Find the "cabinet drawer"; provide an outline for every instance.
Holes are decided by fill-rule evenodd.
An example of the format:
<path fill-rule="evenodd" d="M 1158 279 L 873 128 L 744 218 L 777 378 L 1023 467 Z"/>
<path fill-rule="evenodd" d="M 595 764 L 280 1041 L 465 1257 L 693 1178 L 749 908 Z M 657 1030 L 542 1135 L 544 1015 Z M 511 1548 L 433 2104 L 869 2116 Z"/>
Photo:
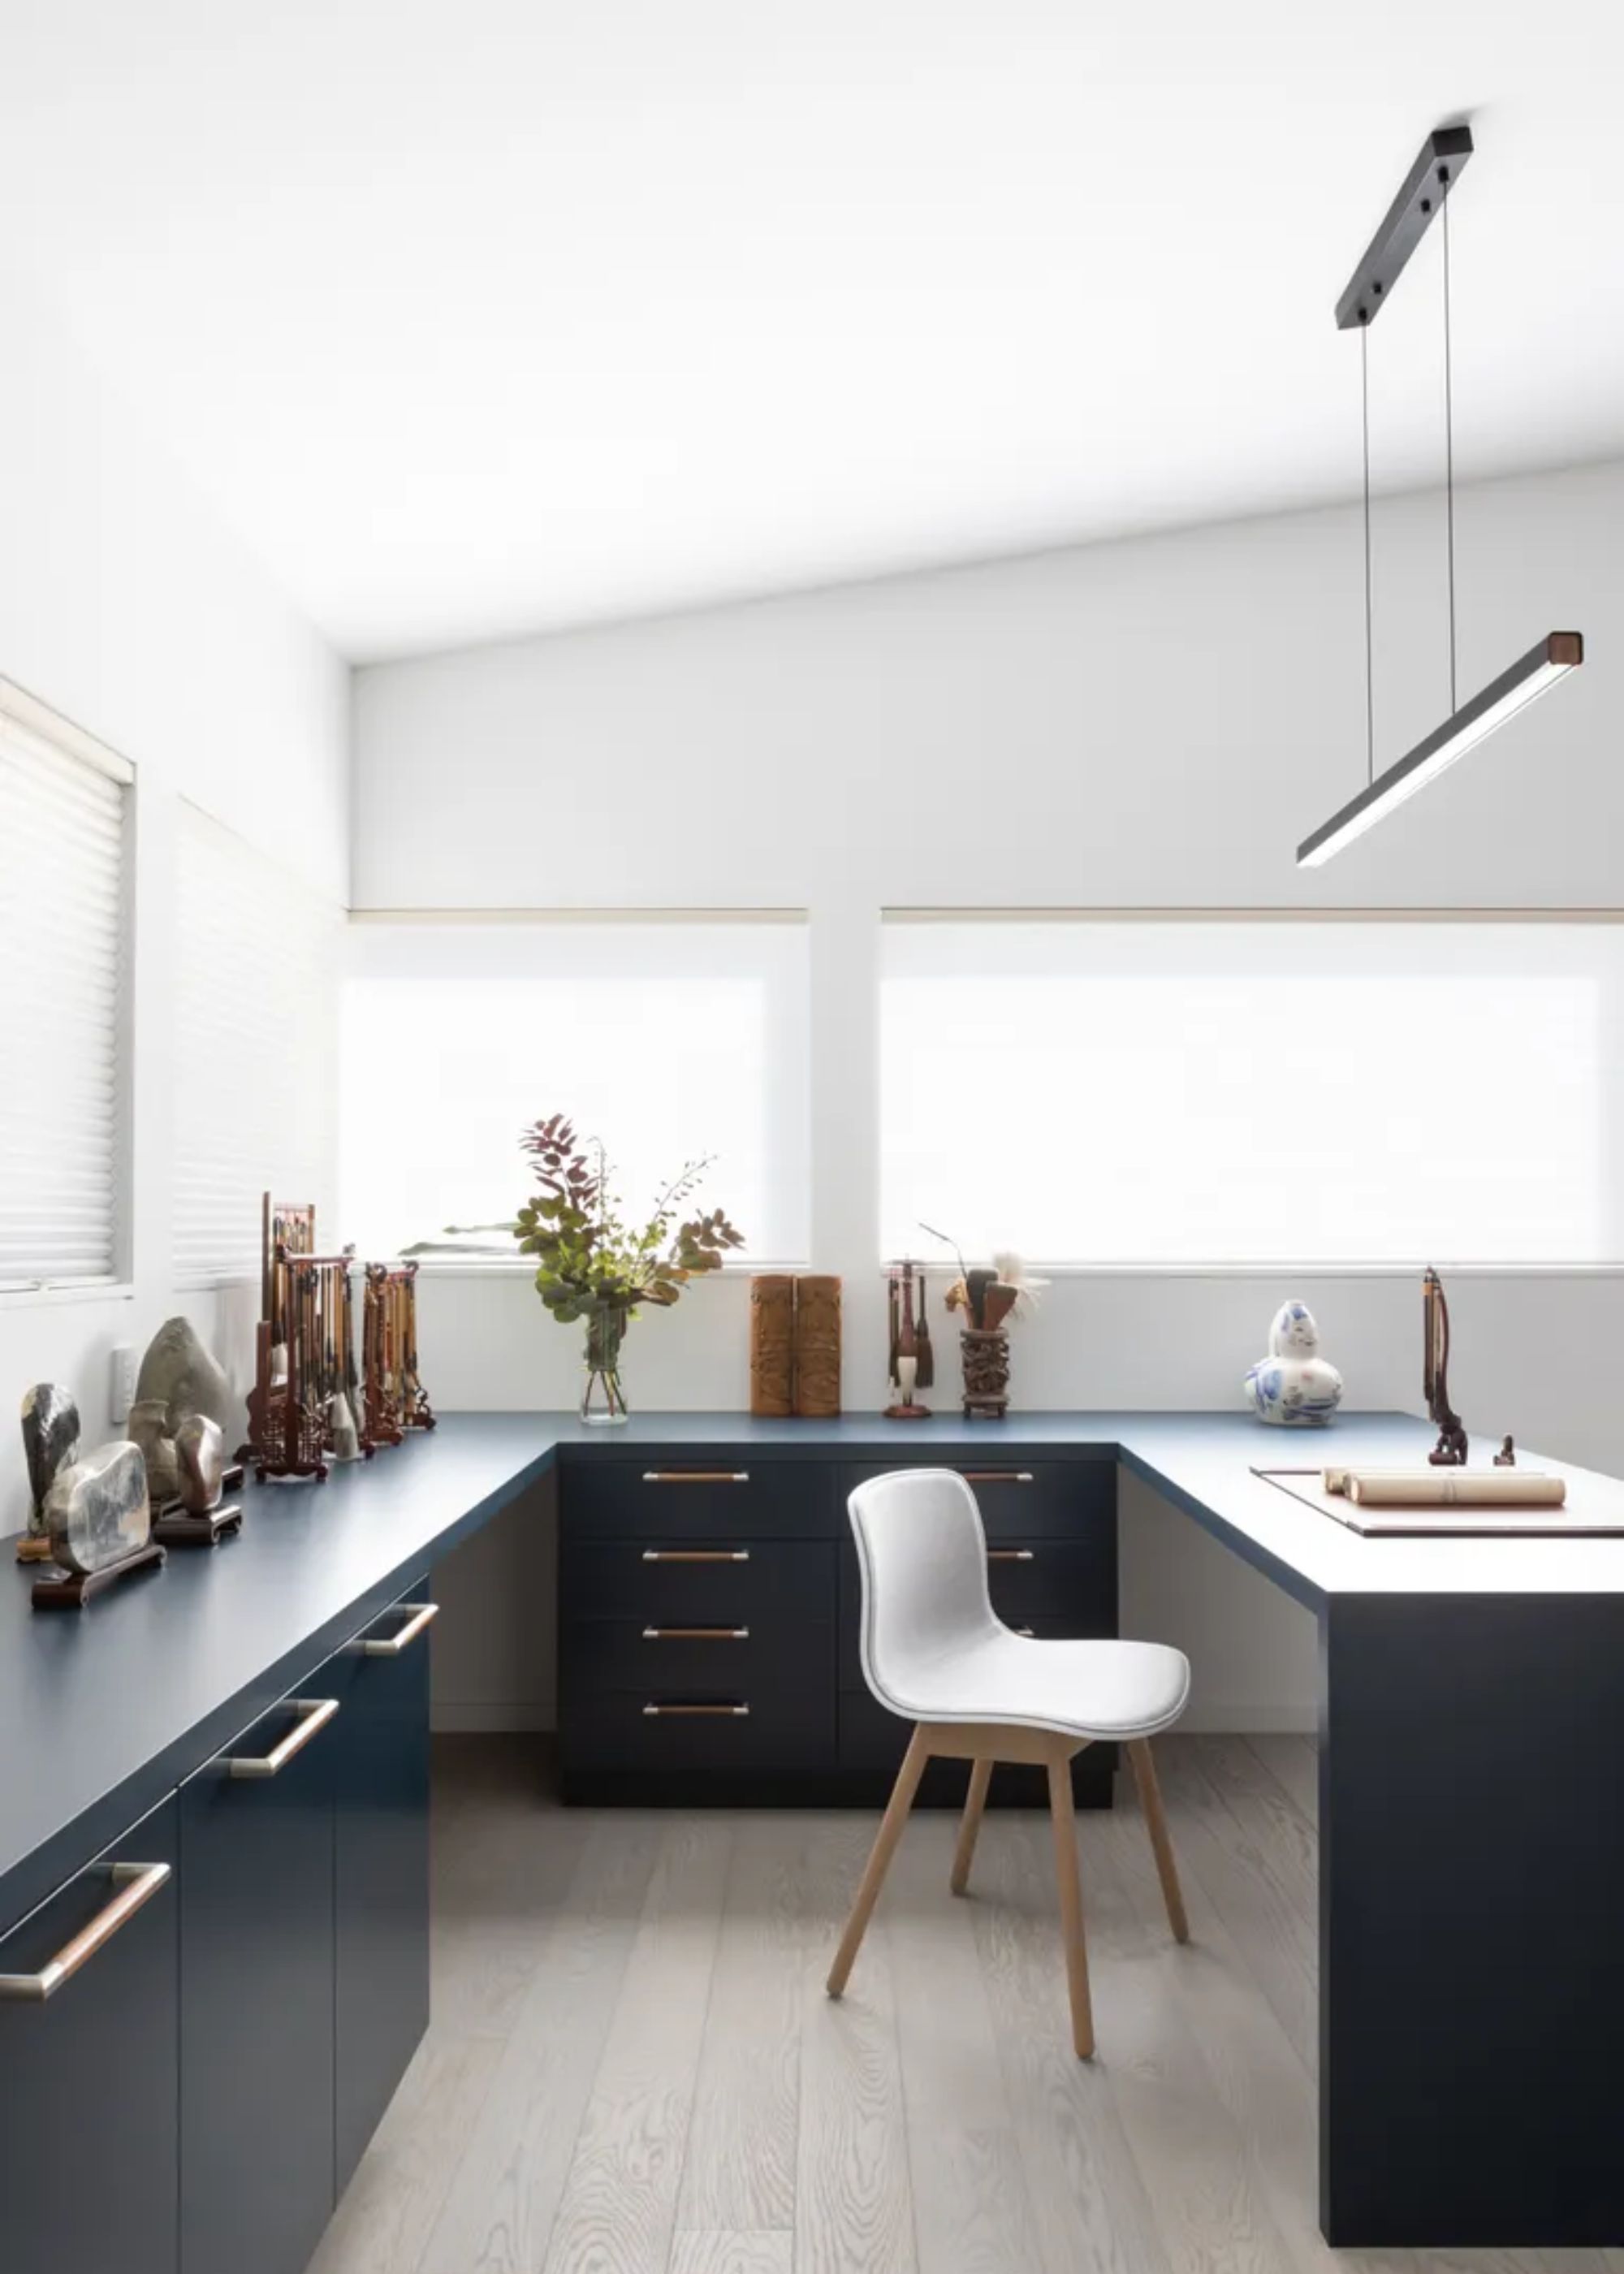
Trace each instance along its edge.
<path fill-rule="evenodd" d="M 834 1626 L 776 1612 L 745 1623 L 691 1624 L 639 1620 L 569 1621 L 560 1631 L 560 1682 L 570 1700 L 618 1691 L 695 1698 L 741 1694 L 756 1698 L 786 1689 L 801 1694 L 831 1686 L 834 1677 Z"/>
<path fill-rule="evenodd" d="M 335 2205 L 335 1889 L 334 1782 L 341 1672 L 328 1664 L 181 1788 L 180 1843 L 184 1894 L 181 1928 L 181 2274 L 295 2274 L 307 2264 Z"/>
<path fill-rule="evenodd" d="M 835 1612 L 835 1543 L 717 1537 L 713 1535 L 671 1540 L 564 1541 L 560 1561 L 561 1600 L 569 1620 L 632 1619 L 652 1624 L 734 1626 L 787 1616 L 808 1623 L 831 1623 Z"/>
<path fill-rule="evenodd" d="M 174 2274 L 176 2261 L 178 2057 L 177 1808 L 172 1796 L 0 1940 L 0 1974 L 9 1978 L 0 1999 L 0 2263 L 8 2274 Z"/>
<path fill-rule="evenodd" d="M 706 1699 L 681 1696 L 663 1685 L 571 1701 L 561 1721 L 560 1750 L 566 1774 L 607 1774 L 644 1779 L 701 1773 L 722 1787 L 728 1777 L 780 1772 L 792 1775 L 833 1768 L 835 1757 L 835 1711 L 832 1688 L 826 1681 L 803 1689 L 781 1685 L 767 1693 L 739 1683 Z"/>
<path fill-rule="evenodd" d="M 1117 1585 L 1114 1531 L 1079 1540 L 1039 1539 L 1020 1542 L 989 1542 L 989 1590 L 995 1612 L 1010 1626 L 1030 1628 L 1035 1635 L 1050 1638 L 1111 1638 L 1117 1631 Z M 839 1677 L 843 1686 L 861 1687 L 860 1642 L 861 1611 L 861 1570 L 854 1543 L 845 1544 L 840 1560 Z"/>
<path fill-rule="evenodd" d="M 1034 1462 L 990 1455 L 985 1459 L 953 1461 L 920 1459 L 848 1466 L 843 1472 L 843 1493 L 848 1494 L 857 1484 L 902 1468 L 936 1467 L 951 1469 L 972 1483 L 989 1540 L 1091 1536 L 1097 1531 L 1115 1529 L 1116 1467 L 1111 1461 Z"/>
<path fill-rule="evenodd" d="M 834 1464 L 785 1460 L 751 1463 L 747 1456 L 725 1450 L 714 1456 L 688 1455 L 678 1460 L 652 1456 L 635 1462 L 596 1460 L 567 1465 L 560 1481 L 560 1524 L 565 1540 L 587 1540 L 597 1535 L 672 1540 L 765 1537 L 836 1537 L 841 1517 L 837 1489 L 838 1472 Z"/>

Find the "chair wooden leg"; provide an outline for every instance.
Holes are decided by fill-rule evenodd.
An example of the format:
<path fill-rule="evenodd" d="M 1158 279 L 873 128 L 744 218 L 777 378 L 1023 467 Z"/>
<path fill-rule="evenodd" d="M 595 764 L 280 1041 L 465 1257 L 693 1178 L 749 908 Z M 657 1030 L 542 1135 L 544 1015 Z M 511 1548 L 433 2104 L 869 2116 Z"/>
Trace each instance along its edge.
<path fill-rule="evenodd" d="M 1189 1929 L 1176 1861 L 1149 1741 L 1142 1738 L 1130 1741 L 1128 1749 L 1147 1827 L 1173 1937 L 1180 1944 L 1189 1941 Z"/>
<path fill-rule="evenodd" d="M 981 1758 L 974 1761 L 950 1881 L 951 1892 L 956 1895 L 965 1894 L 989 1784 L 993 1764 L 990 1758 Z"/>
<path fill-rule="evenodd" d="M 1092 2057 L 1094 2044 L 1069 1756 L 1053 1755 L 1049 1758 L 1048 1773 L 1057 1872 L 1062 1931 L 1064 1946 L 1074 2048 L 1079 2059 Z"/>
<path fill-rule="evenodd" d="M 903 1832 L 929 1754 L 923 1730 L 915 1728 L 867 1864 L 825 1986 L 830 1998 L 838 1998 L 843 1992 L 891 1859 Z"/>

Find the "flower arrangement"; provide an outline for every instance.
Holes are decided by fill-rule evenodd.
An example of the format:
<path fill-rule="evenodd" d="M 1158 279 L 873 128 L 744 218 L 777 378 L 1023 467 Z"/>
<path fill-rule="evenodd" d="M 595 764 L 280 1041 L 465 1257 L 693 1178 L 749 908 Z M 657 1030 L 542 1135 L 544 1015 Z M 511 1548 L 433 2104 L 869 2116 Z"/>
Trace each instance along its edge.
<path fill-rule="evenodd" d="M 581 1410 L 583 1421 L 620 1422 L 628 1417 L 620 1379 L 620 1352 L 627 1326 L 644 1302 L 665 1308 L 675 1304 L 690 1276 L 719 1269 L 726 1252 L 741 1247 L 744 1239 L 722 1209 L 683 1215 L 711 1163 L 708 1156 L 687 1163 L 657 1198 L 651 1214 L 641 1227 L 628 1222 L 613 1181 L 614 1171 L 601 1140 L 583 1142 L 562 1114 L 536 1122 L 521 1141 L 534 1163 L 538 1191 L 521 1207 L 512 1231 L 523 1251 L 538 1258 L 535 1285 L 545 1307 L 560 1323 L 586 1321 L 586 1379 Z"/>

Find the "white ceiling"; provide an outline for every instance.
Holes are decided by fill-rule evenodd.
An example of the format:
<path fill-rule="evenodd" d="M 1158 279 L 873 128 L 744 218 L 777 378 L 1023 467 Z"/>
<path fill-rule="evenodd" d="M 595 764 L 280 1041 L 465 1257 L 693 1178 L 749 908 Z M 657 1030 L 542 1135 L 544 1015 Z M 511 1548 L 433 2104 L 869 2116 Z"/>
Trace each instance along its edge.
<path fill-rule="evenodd" d="M 1466 475 L 1583 459 L 1624 449 L 1624 170 L 1610 156 L 1624 82 L 1624 6 L 1582 0 L 1558 11 L 1454 0 L 0 0 L 0 196 L 5 255 L 54 297 L 112 378 L 139 398 L 282 582 L 347 653 L 378 655 L 1345 495 L 1358 478 L 1358 345 L 1335 329 L 1331 306 L 1428 128 L 1470 116 L 1479 146 L 1454 209 L 1458 467 Z M 1441 463 L 1437 230 L 1371 337 L 1377 479 L 1424 480 Z"/>

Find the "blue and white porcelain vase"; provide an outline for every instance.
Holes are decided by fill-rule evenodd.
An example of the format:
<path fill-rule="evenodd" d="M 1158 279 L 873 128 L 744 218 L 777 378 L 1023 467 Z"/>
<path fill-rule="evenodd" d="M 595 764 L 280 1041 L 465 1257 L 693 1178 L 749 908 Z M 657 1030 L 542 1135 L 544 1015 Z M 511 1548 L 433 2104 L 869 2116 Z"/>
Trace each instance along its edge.
<path fill-rule="evenodd" d="M 1322 1426 L 1332 1418 L 1342 1396 L 1342 1380 L 1337 1369 L 1319 1355 L 1319 1332 L 1312 1314 L 1301 1301 L 1290 1300 L 1282 1305 L 1275 1315 L 1269 1333 L 1269 1354 L 1249 1368 L 1244 1386 L 1247 1400 L 1259 1419 L 1267 1423 L 1289 1427 Z"/>

